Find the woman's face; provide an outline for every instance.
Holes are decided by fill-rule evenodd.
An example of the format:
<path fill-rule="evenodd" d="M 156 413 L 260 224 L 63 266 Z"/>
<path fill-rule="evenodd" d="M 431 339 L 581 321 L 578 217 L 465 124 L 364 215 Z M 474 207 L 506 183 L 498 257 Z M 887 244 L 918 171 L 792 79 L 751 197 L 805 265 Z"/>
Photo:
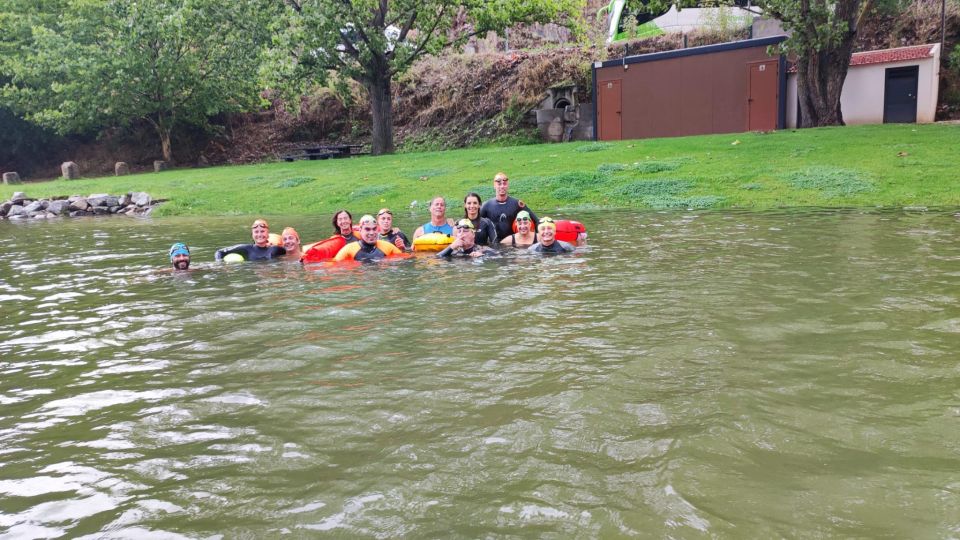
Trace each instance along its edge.
<path fill-rule="evenodd" d="M 476 219 L 479 215 L 480 205 L 479 198 L 471 196 L 466 198 L 464 205 L 466 211 L 467 217 L 471 219 Z"/>
<path fill-rule="evenodd" d="M 269 230 L 266 225 L 259 223 L 252 227 L 252 238 L 255 244 L 262 247 L 266 245 L 269 241 Z"/>
<path fill-rule="evenodd" d="M 352 234 L 353 230 L 352 225 L 352 220 L 350 216 L 345 212 L 341 212 L 337 217 L 336 222 L 338 227 L 342 235 Z"/>
<path fill-rule="evenodd" d="M 392 229 L 392 215 L 386 212 L 381 214 L 377 217 L 377 220 L 381 233 L 386 234 L 390 233 Z"/>
<path fill-rule="evenodd" d="M 528 234 L 531 230 L 532 223 L 529 217 L 520 217 L 516 219 L 518 232 L 524 234 Z"/>

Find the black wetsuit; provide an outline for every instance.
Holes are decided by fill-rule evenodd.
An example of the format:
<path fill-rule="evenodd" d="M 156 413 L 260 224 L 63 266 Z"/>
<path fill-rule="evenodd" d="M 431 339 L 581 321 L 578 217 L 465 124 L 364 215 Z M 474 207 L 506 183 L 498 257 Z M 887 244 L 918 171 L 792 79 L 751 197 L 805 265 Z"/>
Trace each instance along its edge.
<path fill-rule="evenodd" d="M 380 234 L 379 239 L 383 240 L 395 245 L 395 241 L 398 237 L 402 239 L 404 244 L 404 249 L 410 249 L 412 245 L 409 240 L 404 233 L 397 228 L 393 228 L 389 234 Z"/>
<path fill-rule="evenodd" d="M 485 245 L 491 247 L 496 247 L 500 238 L 494 225 L 490 219 L 483 217 L 479 217 L 476 219 L 471 221 L 475 228 L 475 243 L 479 245 Z"/>
<path fill-rule="evenodd" d="M 385 241 L 378 239 L 375 243 L 369 244 L 361 240 L 355 243 L 351 243 L 344 247 L 337 255 L 334 260 L 337 261 L 345 260 L 364 261 L 373 261 L 383 259 L 393 253 L 402 253 L 396 246 Z"/>
<path fill-rule="evenodd" d="M 337 232 L 334 236 L 338 235 L 342 237 L 346 241 L 346 245 L 351 243 L 360 241 L 360 238 L 352 233 L 348 235 L 342 235 L 341 233 Z"/>
<path fill-rule="evenodd" d="M 528 248 L 528 251 L 536 253 L 565 253 L 574 251 L 574 246 L 566 242 L 556 240 L 548 247 L 538 243 L 534 244 Z"/>
<path fill-rule="evenodd" d="M 478 244 L 473 244 L 475 245 L 468 249 L 458 248 L 455 249 L 448 247 L 436 254 L 437 258 L 468 257 L 469 257 L 478 252 L 485 254 L 490 253 L 494 253 L 494 250 Z"/>
<path fill-rule="evenodd" d="M 286 254 L 285 248 L 279 246 L 269 245 L 262 247 L 252 244 L 242 244 L 220 249 L 215 252 L 215 260 L 220 261 L 225 255 L 236 253 L 242 255 L 246 261 L 251 261 L 268 260 L 280 257 Z"/>
<path fill-rule="evenodd" d="M 512 227 L 517 215 L 521 210 L 525 210 L 530 213 L 531 218 L 535 228 L 538 223 L 538 219 L 534 213 L 529 207 L 521 206 L 519 201 L 515 198 L 509 196 L 506 201 L 501 203 L 495 199 L 490 199 L 483 203 L 479 215 L 492 221 L 495 227 L 498 239 L 505 238 L 513 233 Z"/>

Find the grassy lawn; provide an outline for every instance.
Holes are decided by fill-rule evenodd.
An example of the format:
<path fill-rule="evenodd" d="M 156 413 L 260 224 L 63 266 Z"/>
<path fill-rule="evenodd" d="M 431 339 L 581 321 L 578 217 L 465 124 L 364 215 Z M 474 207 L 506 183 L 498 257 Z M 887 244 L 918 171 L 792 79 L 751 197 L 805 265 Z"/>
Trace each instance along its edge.
<path fill-rule="evenodd" d="M 408 208 L 414 200 L 424 210 L 431 196 L 442 195 L 458 206 L 467 191 L 478 191 L 485 200 L 492 196 L 492 176 L 501 169 L 511 177 L 511 194 L 523 199 L 543 215 L 554 209 L 603 208 L 774 208 L 803 206 L 846 207 L 960 206 L 960 124 L 915 125 L 911 124 L 789 130 L 766 134 L 750 133 L 596 143 L 592 142 L 480 148 L 347 159 L 173 170 L 159 173 L 69 181 L 32 182 L 19 186 L 0 186 L 0 200 L 7 200 L 14 191 L 24 191 L 33 198 L 60 195 L 143 191 L 171 201 L 157 209 L 160 215 L 295 215 L 329 213 L 344 206 L 356 214 L 376 211 L 379 207 Z"/>

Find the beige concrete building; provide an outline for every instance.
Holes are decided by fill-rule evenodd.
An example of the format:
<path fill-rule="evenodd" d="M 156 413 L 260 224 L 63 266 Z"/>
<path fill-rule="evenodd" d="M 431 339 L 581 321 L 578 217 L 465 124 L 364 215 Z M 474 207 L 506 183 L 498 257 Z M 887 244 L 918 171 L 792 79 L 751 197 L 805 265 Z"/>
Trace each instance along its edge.
<path fill-rule="evenodd" d="M 938 96 L 940 57 L 940 44 L 932 44 L 857 53 L 853 55 L 841 96 L 841 106 L 845 124 L 915 123 L 929 123 L 934 121 Z M 786 126 L 792 128 L 798 125 L 799 108 L 797 96 L 797 74 L 792 68 L 787 74 L 786 97 Z"/>

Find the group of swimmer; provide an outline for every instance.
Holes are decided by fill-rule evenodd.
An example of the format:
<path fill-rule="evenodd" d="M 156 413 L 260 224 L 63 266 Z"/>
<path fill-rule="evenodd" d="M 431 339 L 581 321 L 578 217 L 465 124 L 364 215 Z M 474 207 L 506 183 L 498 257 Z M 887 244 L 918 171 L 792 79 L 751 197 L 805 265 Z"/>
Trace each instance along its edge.
<path fill-rule="evenodd" d="M 522 201 L 508 195 L 509 177 L 500 171 L 494 178 L 495 198 L 483 203 L 477 193 L 468 193 L 464 199 L 464 218 L 456 220 L 446 217 L 446 204 L 443 197 L 435 197 L 430 204 L 430 221 L 421 226 L 414 232 L 412 241 L 398 228 L 393 226 L 393 212 L 387 208 L 382 209 L 375 215 L 362 215 L 355 229 L 352 214 L 346 210 L 338 210 L 331 219 L 335 235 L 324 241 L 343 239 L 330 245 L 338 246 L 338 251 L 331 255 L 333 261 L 369 261 L 400 255 L 411 249 L 420 237 L 440 234 L 450 242 L 435 255 L 440 258 L 465 257 L 479 257 L 492 252 L 501 245 L 523 248 L 536 253 L 561 253 L 573 251 L 575 247 L 570 243 L 556 239 L 556 223 L 549 217 L 538 218 Z M 219 261 L 230 256 L 239 256 L 248 261 L 267 260 L 283 258 L 308 262 L 310 250 L 304 250 L 298 232 L 290 226 L 283 229 L 278 246 L 271 242 L 268 223 L 261 218 L 252 223 L 252 244 L 241 244 L 217 250 L 214 258 Z M 176 243 L 169 249 L 170 261 L 176 271 L 189 269 L 190 250 L 184 243 Z"/>

